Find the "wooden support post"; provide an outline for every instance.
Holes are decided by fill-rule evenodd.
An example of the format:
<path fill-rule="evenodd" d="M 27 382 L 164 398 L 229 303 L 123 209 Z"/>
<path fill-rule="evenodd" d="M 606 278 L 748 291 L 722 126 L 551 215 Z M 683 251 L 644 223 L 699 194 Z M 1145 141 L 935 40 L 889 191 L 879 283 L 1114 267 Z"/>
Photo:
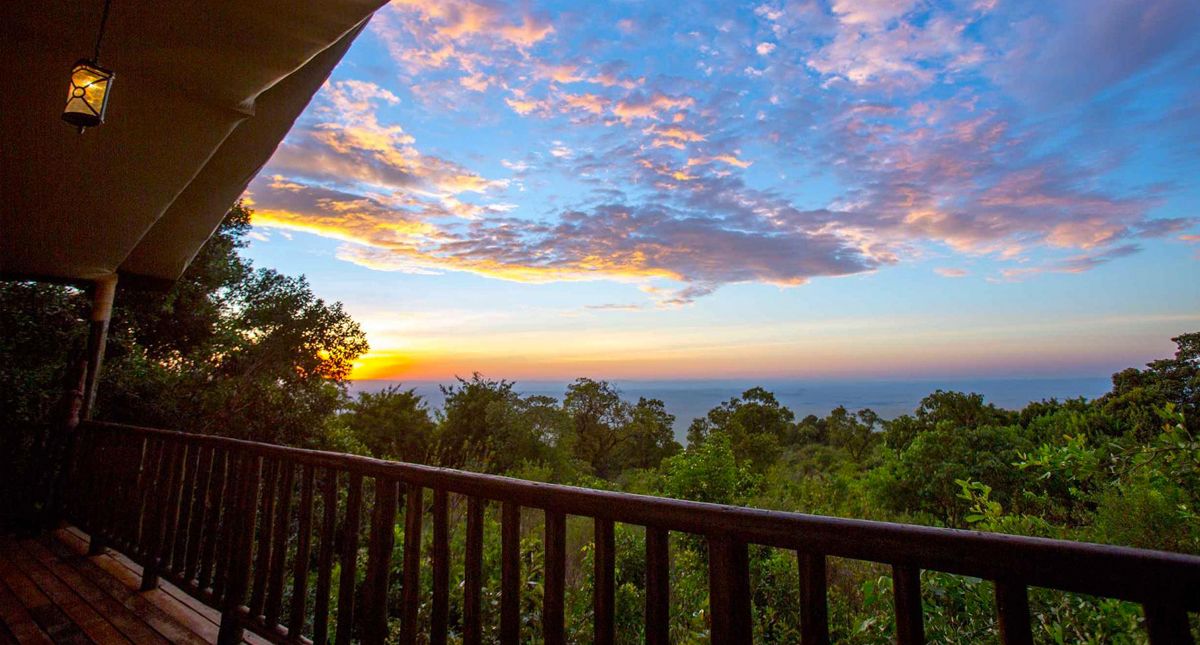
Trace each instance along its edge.
<path fill-rule="evenodd" d="M 80 414 L 81 419 L 90 419 L 93 411 L 98 380 L 101 370 L 117 282 L 117 274 L 111 274 L 95 281 L 93 286 L 87 355 L 88 359 L 83 398 Z"/>
<path fill-rule="evenodd" d="M 116 273 L 95 280 L 93 287 L 87 353 L 87 360 L 83 382 L 82 399 L 79 404 L 77 417 L 73 409 L 69 420 L 68 455 L 73 455 L 76 438 L 75 426 L 79 420 L 86 420 L 91 418 L 93 410 L 97 384 L 102 364 L 117 281 Z M 89 556 L 102 554 L 106 545 L 97 529 L 90 531 Z M 62 465 L 63 469 L 69 467 L 74 457 L 68 456 L 68 463 Z"/>

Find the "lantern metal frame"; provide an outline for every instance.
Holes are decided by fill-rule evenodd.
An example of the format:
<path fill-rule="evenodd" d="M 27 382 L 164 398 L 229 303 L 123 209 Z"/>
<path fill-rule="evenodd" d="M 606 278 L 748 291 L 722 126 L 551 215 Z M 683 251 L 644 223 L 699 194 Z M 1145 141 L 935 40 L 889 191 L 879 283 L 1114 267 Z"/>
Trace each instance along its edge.
<path fill-rule="evenodd" d="M 72 66 L 68 97 L 61 119 L 72 125 L 80 128 L 97 126 L 103 123 L 110 93 L 115 75 L 113 71 L 100 66 L 93 59 L 81 59 Z M 103 94 L 98 107 L 87 100 L 87 88 L 97 84 L 104 84 Z M 76 74 L 82 70 L 89 72 L 99 77 L 81 86 L 76 84 Z M 88 112 L 67 110 L 81 104 L 87 108 Z"/>

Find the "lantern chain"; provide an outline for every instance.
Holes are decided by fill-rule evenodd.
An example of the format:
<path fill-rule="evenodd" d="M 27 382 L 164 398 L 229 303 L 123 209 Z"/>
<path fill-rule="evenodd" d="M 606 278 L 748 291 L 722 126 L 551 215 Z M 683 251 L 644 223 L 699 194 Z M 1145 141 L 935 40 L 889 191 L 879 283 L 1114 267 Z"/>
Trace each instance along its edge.
<path fill-rule="evenodd" d="M 105 32 L 106 24 L 108 19 L 111 0 L 105 0 L 98 34 L 95 45 L 94 51 L 93 62 L 98 65 L 101 49 L 102 40 Z"/>

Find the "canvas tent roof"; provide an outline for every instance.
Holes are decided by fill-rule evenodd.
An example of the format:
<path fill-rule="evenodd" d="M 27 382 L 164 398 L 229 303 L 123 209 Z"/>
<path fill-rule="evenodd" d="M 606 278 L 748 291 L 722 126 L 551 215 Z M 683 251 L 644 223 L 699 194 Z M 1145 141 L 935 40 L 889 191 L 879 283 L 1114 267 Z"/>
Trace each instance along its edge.
<path fill-rule="evenodd" d="M 117 273 L 123 278 L 166 285 L 177 279 L 250 180 L 256 174 L 383 0 L 215 0 L 195 2 L 112 0 L 100 63 L 116 72 L 105 124 L 80 134 L 60 120 L 71 64 L 91 54 L 104 2 L 100 0 L 41 0 L 0 3 L 0 65 L 6 80 L 0 94 L 0 277 L 86 282 Z"/>

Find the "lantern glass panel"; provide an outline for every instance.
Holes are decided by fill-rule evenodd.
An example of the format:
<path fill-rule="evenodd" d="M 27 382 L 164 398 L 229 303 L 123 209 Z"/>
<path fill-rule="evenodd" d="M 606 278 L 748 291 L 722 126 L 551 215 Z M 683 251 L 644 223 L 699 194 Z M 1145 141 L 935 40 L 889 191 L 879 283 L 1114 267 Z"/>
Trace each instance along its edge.
<path fill-rule="evenodd" d="M 80 127 L 95 127 L 103 122 L 108 93 L 114 74 L 87 61 L 79 61 L 72 70 L 66 105 L 62 117 L 67 122 Z"/>

